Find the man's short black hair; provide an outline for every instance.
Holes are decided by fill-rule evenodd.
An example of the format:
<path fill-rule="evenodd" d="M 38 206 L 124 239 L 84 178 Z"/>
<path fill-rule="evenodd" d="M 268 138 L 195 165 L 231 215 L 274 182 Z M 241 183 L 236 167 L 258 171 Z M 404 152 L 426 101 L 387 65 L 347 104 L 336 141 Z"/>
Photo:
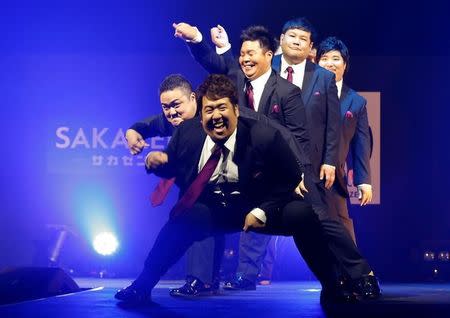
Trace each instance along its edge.
<path fill-rule="evenodd" d="M 273 35 L 269 31 L 266 27 L 262 26 L 251 26 L 242 31 L 240 38 L 241 40 L 241 44 L 246 41 L 258 41 L 261 47 L 274 53 L 277 49 L 278 45 L 277 41 Z"/>
<path fill-rule="evenodd" d="M 346 45 L 339 38 L 332 36 L 333 37 L 328 37 L 321 42 L 319 46 L 317 52 L 316 59 L 317 63 L 320 60 L 321 56 L 331 51 L 339 51 L 345 63 L 347 69 L 349 66 L 349 60 L 350 58 L 349 51 Z"/>
<path fill-rule="evenodd" d="M 289 20 L 283 25 L 282 32 L 283 34 L 287 32 L 288 30 L 293 29 L 297 29 L 305 31 L 310 33 L 311 34 L 310 38 L 313 43 L 317 41 L 318 34 L 314 26 L 304 17 L 300 17 L 293 19 Z"/>
<path fill-rule="evenodd" d="M 159 95 L 167 91 L 172 91 L 170 90 L 178 89 L 185 90 L 186 94 L 190 94 L 192 91 L 192 86 L 190 82 L 184 77 L 180 74 L 170 74 L 162 81 L 159 87 Z"/>
<path fill-rule="evenodd" d="M 225 75 L 215 74 L 210 74 L 205 80 L 197 89 L 197 103 L 198 109 L 202 109 L 202 100 L 204 96 L 211 100 L 217 100 L 223 98 L 228 98 L 232 104 L 236 106 L 238 103 L 238 97 L 237 90 L 235 85 L 231 79 Z"/>

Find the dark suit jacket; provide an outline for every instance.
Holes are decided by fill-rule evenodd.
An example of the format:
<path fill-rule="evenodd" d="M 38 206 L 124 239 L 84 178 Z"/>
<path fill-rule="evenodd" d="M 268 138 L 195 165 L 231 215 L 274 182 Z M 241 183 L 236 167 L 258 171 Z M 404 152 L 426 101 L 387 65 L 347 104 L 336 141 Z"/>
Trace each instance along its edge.
<path fill-rule="evenodd" d="M 141 134 L 144 139 L 150 138 L 155 136 L 168 137 L 173 135 L 174 130 L 176 130 L 166 119 L 162 113 L 158 115 L 150 116 L 134 124 L 129 128 L 134 130 Z M 263 114 L 255 112 L 249 108 L 240 108 L 240 117 L 257 120 L 273 127 L 280 131 L 283 137 L 290 147 L 296 157 L 300 169 L 303 169 L 301 161 L 302 155 L 302 151 L 299 146 L 294 137 L 286 127 L 282 126 L 275 121 L 271 120 Z"/>
<path fill-rule="evenodd" d="M 370 159 L 370 151 L 371 145 L 366 103 L 366 99 L 344 84 L 342 88 L 340 100 L 340 112 L 342 125 L 341 142 L 339 155 L 340 169 L 340 173 L 344 175 L 344 165 L 349 152 L 353 160 L 353 176 L 355 185 L 363 184 L 371 184 Z"/>
<path fill-rule="evenodd" d="M 311 139 L 311 159 L 314 170 L 317 176 L 320 169 L 320 164 L 328 164 L 338 167 L 338 159 L 340 135 L 340 110 L 334 74 L 315 64 L 306 60 L 305 73 L 302 88 L 302 96 L 306 111 L 309 131 L 309 135 Z M 272 68 L 278 72 L 281 72 L 281 55 L 275 55 L 272 61 Z"/>
<path fill-rule="evenodd" d="M 308 128 L 306 123 L 307 117 L 302 98 L 301 89 L 272 72 L 267 82 L 263 91 L 258 109 L 258 113 L 262 114 L 275 121 L 284 127 L 288 128 L 298 142 L 301 153 L 301 161 L 302 165 L 310 165 L 310 146 Z M 208 45 L 203 41 L 197 44 L 189 43 L 188 46 L 193 56 L 205 69 L 211 73 L 218 73 L 225 74 L 234 80 L 238 90 L 239 98 L 239 106 L 244 107 L 248 107 L 245 92 L 245 84 L 246 78 L 235 58 L 227 55 L 219 55 Z"/>
<path fill-rule="evenodd" d="M 274 214 L 286 202 L 290 199 L 293 191 L 301 177 L 295 157 L 279 131 L 258 121 L 239 117 L 236 140 L 236 149 L 233 160 L 238 167 L 239 180 L 238 187 L 243 197 L 248 199 L 252 207 L 260 207 L 269 216 Z M 197 117 L 183 122 L 176 130 L 166 150 L 169 160 L 167 164 L 149 172 L 152 172 L 161 177 L 168 178 L 176 177 L 176 182 L 180 189 L 180 196 L 185 192 L 198 174 L 198 164 L 206 135 Z"/>
<path fill-rule="evenodd" d="M 172 136 L 174 129 L 172 125 L 170 124 L 162 113 L 151 116 L 140 121 L 134 124 L 129 128 L 134 130 L 141 134 L 144 139 L 150 138 L 156 136 L 166 137 L 167 136 Z"/>

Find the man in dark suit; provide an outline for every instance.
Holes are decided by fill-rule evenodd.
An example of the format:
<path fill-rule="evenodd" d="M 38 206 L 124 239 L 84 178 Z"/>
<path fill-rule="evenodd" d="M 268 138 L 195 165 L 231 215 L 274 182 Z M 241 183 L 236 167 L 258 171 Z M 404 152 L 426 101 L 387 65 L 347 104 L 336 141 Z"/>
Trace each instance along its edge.
<path fill-rule="evenodd" d="M 306 63 L 311 66 L 311 73 L 307 77 L 310 81 L 304 89 L 309 92 L 303 100 L 309 103 L 306 113 L 308 120 L 307 128 L 311 135 L 311 151 L 307 143 L 302 142 L 302 138 L 297 138 L 304 152 L 311 160 L 312 167 L 305 165 L 305 182 L 308 189 L 307 198 L 312 204 L 320 222 L 320 226 L 327 239 L 327 243 L 338 263 L 342 265 L 347 275 L 353 280 L 359 280 L 363 274 L 364 278 L 371 271 L 369 265 L 362 257 L 338 218 L 329 208 L 334 202 L 329 190 L 333 184 L 335 177 L 335 168 L 337 161 L 340 132 L 339 106 L 334 78 L 334 74 L 312 64 Z M 247 93 L 248 79 L 252 85 L 254 80 L 261 76 L 258 67 L 262 64 L 258 49 L 264 48 L 263 54 L 273 53 L 273 48 L 264 43 L 266 38 L 261 40 L 261 28 L 254 33 L 259 35 L 253 38 L 247 36 L 247 31 L 256 28 L 251 27 L 243 32 L 241 38 L 242 43 L 238 65 L 230 54 L 220 56 L 202 41 L 201 33 L 194 27 L 185 23 L 173 24 L 175 31 L 175 36 L 186 40 L 194 58 L 210 72 L 222 72 L 234 79 L 237 84 L 240 95 L 240 102 L 245 106 L 251 106 L 244 94 L 244 88 Z M 244 266 L 250 277 L 238 277 L 236 281 L 226 285 L 224 288 L 235 289 L 253 289 L 259 267 L 251 265 L 261 263 L 268 240 L 262 237 L 261 241 L 251 245 L 254 255 L 247 255 L 248 264 L 253 266 Z M 318 278 L 324 284 L 329 271 L 314 271 L 321 268 L 321 262 L 317 256 L 317 247 L 313 244 L 303 244 L 301 247 L 303 256 Z M 311 32 L 307 30 L 309 43 L 303 51 L 294 43 L 292 50 L 304 54 L 303 61 L 308 57 L 312 42 L 309 36 Z M 278 116 L 280 123 L 290 129 L 295 136 L 299 136 L 287 120 L 283 122 L 283 117 Z M 294 21 L 288 21 L 286 30 L 303 29 Z M 277 108 L 271 107 L 268 116 L 272 115 Z M 265 63 L 269 62 L 266 54 Z M 255 253 L 255 246 L 260 250 Z M 240 248 L 240 255 L 245 254 Z M 303 39 L 304 35 L 296 36 Z M 285 111 L 279 114 L 286 115 Z M 259 112 L 261 108 L 255 108 Z M 329 281 L 327 285 L 333 285 Z M 265 240 L 265 244 L 260 243 Z"/>
<path fill-rule="evenodd" d="M 259 230 L 264 232 L 297 236 L 303 225 L 302 215 L 312 215 L 311 206 L 304 202 L 292 215 L 279 210 L 289 199 L 301 176 L 298 162 L 279 131 L 259 121 L 239 118 L 238 99 L 236 89 L 231 81 L 223 75 L 210 75 L 198 90 L 198 99 L 202 106 L 201 113 L 201 121 L 197 118 L 185 121 L 176 131 L 165 152 L 151 152 L 146 159 L 147 170 L 165 178 L 175 177 L 180 190 L 180 199 L 171 212 L 171 217 L 161 230 L 148 256 L 143 270 L 138 277 L 130 286 L 117 292 L 115 298 L 128 303 L 141 303 L 149 300 L 151 291 L 168 268 L 178 260 L 194 241 L 201 240 L 216 233 L 224 233 L 245 230 Z M 283 158 L 282 165 L 279 158 Z"/>
<path fill-rule="evenodd" d="M 147 118 L 134 124 L 127 130 L 125 135 L 131 154 L 135 155 L 141 153 L 144 148 L 148 146 L 145 141 L 145 139 L 157 136 L 165 137 L 172 136 L 174 129 L 184 120 L 192 118 L 196 115 L 197 109 L 195 94 L 189 81 L 180 74 L 170 74 L 162 81 L 159 87 L 159 95 L 162 108 L 162 113 Z"/>
<path fill-rule="evenodd" d="M 300 153 L 300 160 L 303 166 L 309 166 L 309 137 L 307 132 L 306 117 L 300 90 L 294 85 L 281 78 L 271 69 L 272 57 L 276 47 L 276 41 L 264 27 L 255 26 L 243 31 L 241 37 L 242 43 L 241 54 L 238 65 L 234 60 L 222 60 L 203 42 L 188 45 L 193 55 L 204 65 L 212 72 L 226 72 L 228 76 L 234 80 L 238 88 L 239 104 L 242 109 L 252 109 L 285 127 L 292 133 L 298 142 Z M 174 25 L 176 31 L 175 35 L 187 41 L 193 41 L 197 30 L 185 23 Z M 259 235 L 257 237 L 261 242 L 256 244 L 261 251 L 254 253 L 263 258 L 266 244 L 271 237 Z M 256 277 L 260 269 L 245 265 L 245 267 L 254 269 L 247 274 Z M 251 88 L 251 98 L 249 98 L 249 88 Z M 243 251 L 240 255 L 247 255 Z"/>
<path fill-rule="evenodd" d="M 171 74 L 162 81 L 159 88 L 159 93 L 162 110 L 160 114 L 151 116 L 133 124 L 126 132 L 126 138 L 130 152 L 134 155 L 141 153 L 148 145 L 145 140 L 154 136 L 166 137 L 171 136 L 180 124 L 185 120 L 193 118 L 197 112 L 196 96 L 192 89 L 191 83 L 184 77 L 180 74 Z M 216 254 L 224 243 L 224 239 L 222 235 L 212 237 L 209 237 L 199 242 L 194 243 L 187 252 L 187 264 L 186 273 L 187 288 L 197 295 L 207 295 L 214 294 L 218 289 L 218 282 L 214 279 L 219 275 L 210 270 L 219 267 L 214 262 L 220 264 L 221 256 Z M 155 190 L 152 194 L 151 201 L 154 206 L 161 204 L 170 188 L 172 181 L 162 179 Z M 202 249 L 201 259 L 197 256 L 201 253 L 196 253 L 196 249 Z M 166 189 L 163 194 L 158 191 L 161 186 Z M 195 285 L 195 289 L 191 288 L 191 285 Z M 218 245 L 218 250 L 214 247 Z M 163 198 L 156 198 L 160 196 Z"/>
<path fill-rule="evenodd" d="M 277 71 L 279 75 L 302 89 L 302 97 L 306 111 L 311 147 L 310 156 L 312 167 L 312 172 L 306 181 L 311 180 L 314 184 L 310 184 L 308 188 L 315 191 L 316 186 L 320 187 L 319 193 L 323 196 L 322 200 L 327 203 L 326 208 L 317 204 L 315 209 L 318 213 L 320 218 L 328 218 L 330 211 L 335 205 L 332 192 L 337 191 L 347 191 L 341 188 L 342 182 L 339 182 L 333 186 L 339 148 L 339 137 L 340 133 L 339 120 L 339 104 L 333 74 L 311 62 L 308 58 L 316 37 L 316 32 L 313 26 L 303 17 L 285 22 L 280 39 L 280 43 L 282 54 L 275 55 L 272 61 L 272 68 Z M 240 250 L 240 264 L 238 268 L 238 274 L 237 281 L 229 284 L 230 289 L 237 289 L 253 287 L 256 280 L 255 275 L 260 269 L 265 251 L 264 247 L 268 245 L 268 239 L 253 233 L 245 233 L 241 235 Z M 303 249 L 304 255 L 309 259 L 307 255 L 314 252 L 315 246 L 304 244 Z M 241 278 L 247 279 L 246 284 Z M 231 58 L 225 53 L 225 57 Z"/>
<path fill-rule="evenodd" d="M 353 171 L 354 183 L 357 187 L 360 193 L 361 207 L 372 201 L 372 193 L 370 169 L 370 150 L 371 146 L 369 128 L 365 98 L 346 85 L 343 81 L 344 75 L 348 67 L 349 59 L 349 51 L 345 44 L 339 39 L 335 37 L 328 37 L 320 43 L 318 49 L 317 60 L 319 65 L 327 69 L 335 74 L 338 91 L 338 95 L 340 99 L 340 111 L 342 127 L 341 134 L 341 143 L 339 155 L 339 163 L 337 169 L 337 175 L 342 176 L 337 180 L 344 180 L 345 173 L 344 169 L 346 160 L 350 153 L 353 160 Z M 341 220 L 356 242 L 353 222 L 349 215 L 347 206 L 348 192 L 343 192 L 338 196 L 337 212 Z"/>
<path fill-rule="evenodd" d="M 180 74 L 171 74 L 164 79 L 159 88 L 159 92 L 162 109 L 162 113 L 144 119 L 132 125 L 126 132 L 126 137 L 130 151 L 134 155 L 141 153 L 144 148 L 149 145 L 144 140 L 156 136 L 170 136 L 184 120 L 191 119 L 196 115 L 197 107 L 195 94 L 189 81 Z M 191 297 L 195 296 L 212 295 L 218 291 L 218 273 L 221 256 L 218 252 L 223 248 L 224 240 L 223 235 L 217 235 L 194 243 L 187 252 L 186 284 L 180 288 L 175 288 L 170 291 L 171 296 L 184 296 Z M 288 130 L 258 113 L 254 112 L 247 108 L 243 108 L 240 112 L 241 117 L 263 121 L 279 130 L 294 152 L 297 158 L 301 157 L 296 143 Z M 154 194 L 159 190 L 155 190 L 152 196 L 152 204 L 158 204 L 153 201 Z"/>

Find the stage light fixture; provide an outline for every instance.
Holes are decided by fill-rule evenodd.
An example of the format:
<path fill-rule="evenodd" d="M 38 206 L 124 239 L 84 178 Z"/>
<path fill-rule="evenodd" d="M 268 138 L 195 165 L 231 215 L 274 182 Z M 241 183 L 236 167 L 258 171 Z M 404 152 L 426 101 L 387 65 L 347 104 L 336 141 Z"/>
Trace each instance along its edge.
<path fill-rule="evenodd" d="M 446 251 L 441 251 L 438 255 L 439 262 L 440 261 L 445 262 L 448 262 L 450 259 L 450 252 Z"/>
<path fill-rule="evenodd" d="M 427 251 L 425 252 L 424 253 L 424 261 L 434 261 L 435 259 L 435 253 L 431 251 Z"/>
<path fill-rule="evenodd" d="M 112 255 L 117 249 L 119 244 L 117 239 L 112 232 L 102 232 L 96 236 L 93 242 L 93 246 L 95 250 L 98 254 L 105 255 L 103 256 Z"/>

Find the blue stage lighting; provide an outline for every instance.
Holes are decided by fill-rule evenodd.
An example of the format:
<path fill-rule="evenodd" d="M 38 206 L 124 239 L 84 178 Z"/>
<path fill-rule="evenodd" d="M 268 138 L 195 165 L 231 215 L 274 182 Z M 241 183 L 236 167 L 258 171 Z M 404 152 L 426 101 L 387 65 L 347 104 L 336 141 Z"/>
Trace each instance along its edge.
<path fill-rule="evenodd" d="M 113 254 L 117 249 L 119 244 L 117 238 L 112 233 L 108 232 L 102 232 L 95 237 L 93 242 L 93 246 L 96 252 L 104 256 Z"/>

